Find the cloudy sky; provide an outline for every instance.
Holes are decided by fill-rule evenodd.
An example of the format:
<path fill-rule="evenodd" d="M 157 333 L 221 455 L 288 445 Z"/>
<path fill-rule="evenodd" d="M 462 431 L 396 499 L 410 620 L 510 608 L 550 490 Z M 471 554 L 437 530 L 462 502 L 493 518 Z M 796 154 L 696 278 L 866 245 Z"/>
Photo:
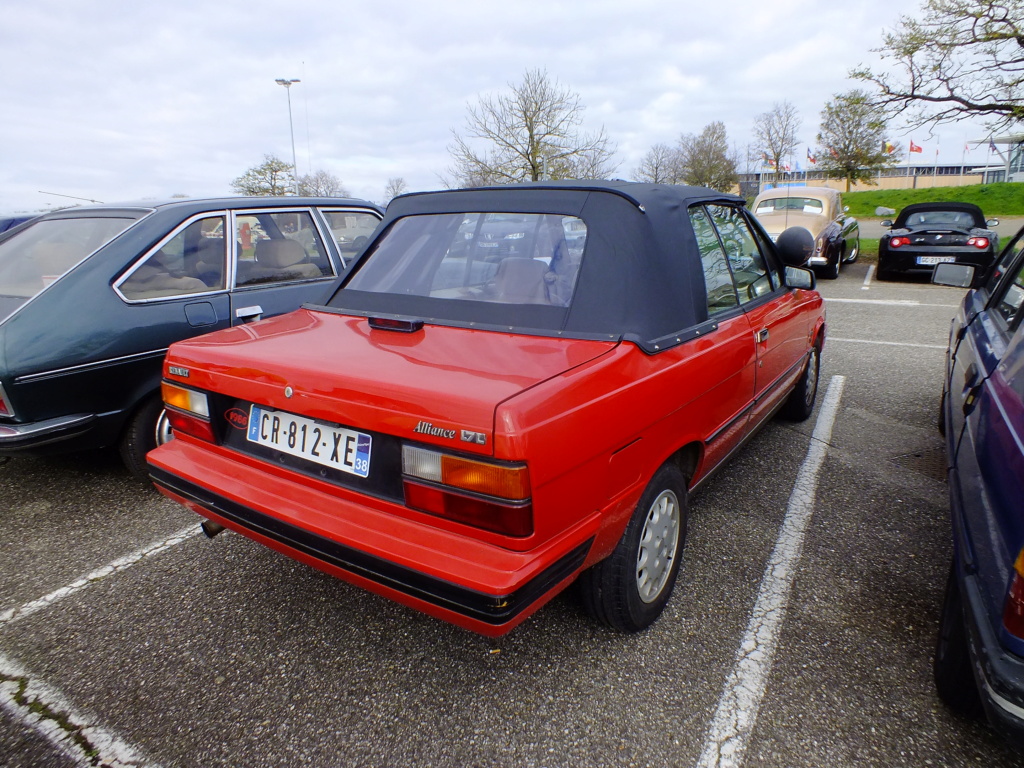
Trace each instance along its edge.
<path fill-rule="evenodd" d="M 915 15 L 921 0 L 862 0 L 852 3 L 823 3 L 812 0 L 706 2 L 642 0 L 504 0 L 394 0 L 390 2 L 185 0 L 150 2 L 114 0 L 0 0 L 0 213 L 39 210 L 74 202 L 67 196 L 109 201 L 231 194 L 230 182 L 271 154 L 291 162 L 287 93 L 274 79 L 302 79 L 290 89 L 299 174 L 323 169 L 337 176 L 353 196 L 381 201 L 388 178 L 402 177 L 411 191 L 440 188 L 449 172 L 452 131 L 463 129 L 467 106 L 520 81 L 526 69 L 539 69 L 581 96 L 588 131 L 603 126 L 616 147 L 617 177 L 630 178 L 645 153 L 656 143 L 673 144 L 682 133 L 698 133 L 708 123 L 720 119 L 740 152 L 752 141 L 753 118 L 785 100 L 796 106 L 802 118 L 800 159 L 814 142 L 822 107 L 831 96 L 858 86 L 845 76 L 856 64 L 873 64 L 884 28 L 893 29 L 900 14 Z M 966 140 L 985 136 L 983 128 L 959 123 L 929 138 L 924 130 L 894 136 L 905 150 L 910 138 L 926 148 L 916 161 L 960 163 Z M 971 146 L 967 161 L 986 162 L 988 150 Z"/>

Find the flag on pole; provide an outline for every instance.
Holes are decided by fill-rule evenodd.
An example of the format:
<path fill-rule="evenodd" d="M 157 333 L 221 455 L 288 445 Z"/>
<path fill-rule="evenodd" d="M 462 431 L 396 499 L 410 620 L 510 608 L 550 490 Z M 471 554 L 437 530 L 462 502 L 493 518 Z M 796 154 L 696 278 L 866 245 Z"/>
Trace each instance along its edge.
<path fill-rule="evenodd" d="M 810 163 L 815 164 L 817 163 L 816 158 L 812 153 L 809 147 L 807 149 L 807 159 Z"/>
<path fill-rule="evenodd" d="M 923 149 L 921 146 L 917 145 L 911 139 L 910 141 L 909 152 L 914 153 L 922 153 Z"/>
<path fill-rule="evenodd" d="M 891 154 L 895 151 L 896 147 L 891 143 L 887 141 L 883 141 L 883 152 L 886 154 Z"/>
<path fill-rule="evenodd" d="M 990 137 L 989 146 L 989 151 L 992 152 L 996 152 L 998 151 L 992 139 Z"/>

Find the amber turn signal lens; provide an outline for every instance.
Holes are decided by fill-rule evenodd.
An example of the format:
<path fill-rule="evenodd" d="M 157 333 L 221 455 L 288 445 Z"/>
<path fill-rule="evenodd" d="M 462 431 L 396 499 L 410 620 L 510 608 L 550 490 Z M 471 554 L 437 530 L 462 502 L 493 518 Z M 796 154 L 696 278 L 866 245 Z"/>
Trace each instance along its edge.
<path fill-rule="evenodd" d="M 524 501 L 530 498 L 529 474 L 526 466 L 519 464 L 501 464 L 480 461 L 413 446 L 405 445 L 403 449 L 403 472 L 409 476 L 470 492 L 510 501 Z"/>
<path fill-rule="evenodd" d="M 162 396 L 166 405 L 197 415 L 206 419 L 210 418 L 208 401 L 205 393 L 175 385 L 165 381 L 162 384 Z"/>

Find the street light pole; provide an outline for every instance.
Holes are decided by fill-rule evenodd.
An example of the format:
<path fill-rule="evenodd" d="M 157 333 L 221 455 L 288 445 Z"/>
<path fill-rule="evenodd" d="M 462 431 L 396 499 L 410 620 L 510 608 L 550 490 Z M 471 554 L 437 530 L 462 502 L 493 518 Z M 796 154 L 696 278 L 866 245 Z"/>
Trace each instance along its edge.
<path fill-rule="evenodd" d="M 293 161 L 293 171 L 294 193 L 299 195 L 298 182 L 297 165 L 294 136 L 294 132 L 290 96 L 290 88 L 293 83 L 302 82 L 298 79 L 275 79 L 276 83 L 285 87 L 288 95 L 288 102 L 289 120 Z"/>

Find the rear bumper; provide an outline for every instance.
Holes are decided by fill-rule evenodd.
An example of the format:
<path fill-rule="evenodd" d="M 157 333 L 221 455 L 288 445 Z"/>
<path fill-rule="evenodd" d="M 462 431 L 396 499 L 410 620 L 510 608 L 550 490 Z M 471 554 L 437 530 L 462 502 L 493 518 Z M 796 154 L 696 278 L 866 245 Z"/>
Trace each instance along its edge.
<path fill-rule="evenodd" d="M 282 478 L 188 444 L 187 438 L 179 438 L 148 454 L 151 476 L 159 491 L 209 519 L 320 570 L 438 618 L 488 636 L 504 635 L 545 603 L 574 578 L 581 569 L 594 540 L 593 531 L 579 529 L 555 543 L 531 552 L 514 552 L 406 520 L 384 515 L 372 508 Z M 188 469 L 201 460 L 202 471 L 193 476 Z"/>
<path fill-rule="evenodd" d="M 952 263 L 974 266 L 978 272 L 983 271 L 993 263 L 995 254 L 973 248 L 961 248 L 902 248 L 897 251 L 888 250 L 879 256 L 878 269 L 885 272 L 930 273 L 934 271 L 936 264 L 917 264 L 918 257 L 937 257 L 947 259 L 953 258 Z"/>
<path fill-rule="evenodd" d="M 93 414 L 74 414 L 31 423 L 0 423 L 0 455 L 11 455 L 41 451 L 56 444 L 74 440 L 90 432 L 97 425 L 97 416 Z M 61 448 L 68 447 L 61 444 Z"/>
<path fill-rule="evenodd" d="M 970 653 L 976 681 L 987 718 L 995 730 L 1019 748 L 1024 748 L 1024 660 L 1008 652 L 1003 648 L 991 627 L 976 577 L 968 576 L 961 581 L 969 640 Z"/>

